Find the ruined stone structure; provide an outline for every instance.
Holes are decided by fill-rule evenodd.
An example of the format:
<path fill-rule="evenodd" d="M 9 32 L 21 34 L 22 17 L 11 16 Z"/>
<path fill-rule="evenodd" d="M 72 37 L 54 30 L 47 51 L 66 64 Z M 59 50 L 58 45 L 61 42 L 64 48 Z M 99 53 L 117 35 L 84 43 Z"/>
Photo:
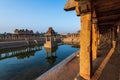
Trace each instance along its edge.
<path fill-rule="evenodd" d="M 109 44 L 107 43 L 111 44 L 111 48 L 114 49 L 115 49 L 116 41 L 120 40 L 120 5 L 120 0 L 67 0 L 67 2 L 64 8 L 67 11 L 72 10 L 76 10 L 76 14 L 81 17 L 80 19 L 81 23 L 80 40 L 80 47 L 81 45 L 80 52 L 80 73 L 79 75 L 85 79 L 90 80 L 94 73 L 93 72 L 93 65 L 92 67 L 93 62 L 97 57 L 97 50 L 100 43 Z"/>
<path fill-rule="evenodd" d="M 22 30 L 15 29 L 14 32 L 14 34 L 34 34 L 33 30 L 31 30 L 25 29 L 27 30 L 21 29 Z"/>
<path fill-rule="evenodd" d="M 53 27 L 49 27 L 48 31 L 46 33 L 46 41 L 44 45 L 45 48 L 52 48 L 57 46 L 56 35 L 55 31 L 51 28 Z"/>
<path fill-rule="evenodd" d="M 15 29 L 14 32 L 15 33 L 11 33 L 7 34 L 9 33 L 3 34 L 2 35 L 0 38 L 0 41 L 8 41 L 21 40 L 43 40 L 41 41 L 45 40 L 45 39 L 44 35 L 43 35 L 36 33 L 35 33 L 31 30 L 25 29 L 27 30 L 22 29 L 22 30 Z"/>
<path fill-rule="evenodd" d="M 80 31 L 76 32 L 78 33 L 73 33 L 67 34 L 65 38 L 64 37 L 62 41 L 65 43 L 72 44 L 76 44 L 80 43 L 80 33 L 79 35 Z"/>

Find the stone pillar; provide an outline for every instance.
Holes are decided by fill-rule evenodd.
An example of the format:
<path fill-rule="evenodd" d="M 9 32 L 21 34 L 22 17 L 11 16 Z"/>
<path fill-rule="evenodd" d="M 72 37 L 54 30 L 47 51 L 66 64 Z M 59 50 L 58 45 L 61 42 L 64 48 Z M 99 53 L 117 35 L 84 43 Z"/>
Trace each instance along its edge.
<path fill-rule="evenodd" d="M 111 47 L 112 47 L 113 35 L 113 29 L 111 27 L 110 32 L 110 39 Z"/>
<path fill-rule="evenodd" d="M 52 41 L 52 36 L 49 37 L 50 41 Z"/>
<path fill-rule="evenodd" d="M 109 39 L 111 45 L 111 28 L 109 31 Z"/>
<path fill-rule="evenodd" d="M 46 35 L 46 43 L 48 41 L 48 37 Z"/>
<path fill-rule="evenodd" d="M 120 25 L 118 25 L 118 39 L 120 42 Z"/>
<path fill-rule="evenodd" d="M 97 19 L 96 12 L 97 11 L 93 10 L 92 15 L 92 58 L 93 60 L 97 58 L 97 32 L 98 28 L 97 30 L 97 24 L 98 20 Z"/>
<path fill-rule="evenodd" d="M 115 50 L 117 38 L 117 27 L 113 27 L 113 35 L 112 48 L 114 48 Z"/>
<path fill-rule="evenodd" d="M 97 24 L 92 24 L 92 58 L 93 60 L 97 58 Z"/>
<path fill-rule="evenodd" d="M 111 30 L 111 46 L 112 48 L 115 47 L 116 41 L 117 37 L 116 39 L 117 35 L 116 37 L 117 29 L 114 28 L 116 27 L 112 27 Z"/>
<path fill-rule="evenodd" d="M 80 39 L 80 47 L 81 45 L 80 52 L 80 73 L 81 77 L 83 77 L 85 79 L 90 80 L 90 79 L 92 75 L 92 55 L 91 42 L 92 42 L 91 39 L 91 13 L 88 13 L 84 15 L 81 15 L 81 24 Z"/>
<path fill-rule="evenodd" d="M 113 28 L 113 41 L 116 41 L 118 37 L 117 34 L 117 26 L 116 26 L 114 27 Z"/>
<path fill-rule="evenodd" d="M 100 33 L 98 28 L 97 33 L 97 47 L 100 43 Z"/>

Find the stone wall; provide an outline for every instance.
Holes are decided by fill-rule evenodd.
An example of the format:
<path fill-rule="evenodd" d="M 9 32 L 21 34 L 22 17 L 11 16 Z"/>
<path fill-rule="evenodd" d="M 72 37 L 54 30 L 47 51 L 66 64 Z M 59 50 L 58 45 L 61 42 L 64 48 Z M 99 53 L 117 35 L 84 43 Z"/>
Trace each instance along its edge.
<path fill-rule="evenodd" d="M 64 38 L 62 41 L 62 42 L 67 43 L 79 43 L 80 42 L 80 38 L 78 37 L 66 37 L 68 38 Z"/>
<path fill-rule="evenodd" d="M 11 41 L 15 40 L 13 41 L 24 40 L 41 40 L 42 38 L 42 40 L 46 38 L 42 35 L 32 34 L 1 34 L 0 38 L 0 42 L 5 41 Z"/>
<path fill-rule="evenodd" d="M 8 41 L 0 42 L 0 49 L 12 48 L 17 47 L 27 46 L 38 45 L 44 45 L 42 44 L 46 41 L 42 40 L 43 41 L 39 40 L 32 40 L 28 41 L 23 40 L 19 41 Z"/>

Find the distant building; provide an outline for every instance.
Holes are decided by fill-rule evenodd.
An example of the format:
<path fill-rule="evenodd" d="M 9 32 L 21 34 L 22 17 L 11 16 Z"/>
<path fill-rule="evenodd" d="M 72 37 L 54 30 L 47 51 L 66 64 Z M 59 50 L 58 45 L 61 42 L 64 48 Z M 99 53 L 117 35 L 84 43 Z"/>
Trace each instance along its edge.
<path fill-rule="evenodd" d="M 14 34 L 34 34 L 33 30 L 31 30 L 25 29 L 27 30 L 22 29 L 18 30 L 20 29 L 15 29 L 14 32 Z"/>
<path fill-rule="evenodd" d="M 38 31 L 35 33 L 34 34 L 33 30 L 23 29 L 16 29 L 15 28 L 14 33 L 7 33 L 5 32 L 4 34 L 0 35 L 0 41 L 3 41 L 8 40 L 6 41 L 12 40 L 10 41 L 15 40 L 38 40 L 45 41 L 45 39 L 44 35 L 41 35 Z"/>

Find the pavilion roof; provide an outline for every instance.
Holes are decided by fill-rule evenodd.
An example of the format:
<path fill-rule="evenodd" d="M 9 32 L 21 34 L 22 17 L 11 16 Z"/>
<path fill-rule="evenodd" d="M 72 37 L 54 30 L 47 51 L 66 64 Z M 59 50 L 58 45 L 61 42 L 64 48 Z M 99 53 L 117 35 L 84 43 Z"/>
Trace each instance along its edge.
<path fill-rule="evenodd" d="M 49 36 L 56 35 L 56 34 L 52 27 L 49 27 L 48 31 L 46 32 L 46 36 Z"/>

